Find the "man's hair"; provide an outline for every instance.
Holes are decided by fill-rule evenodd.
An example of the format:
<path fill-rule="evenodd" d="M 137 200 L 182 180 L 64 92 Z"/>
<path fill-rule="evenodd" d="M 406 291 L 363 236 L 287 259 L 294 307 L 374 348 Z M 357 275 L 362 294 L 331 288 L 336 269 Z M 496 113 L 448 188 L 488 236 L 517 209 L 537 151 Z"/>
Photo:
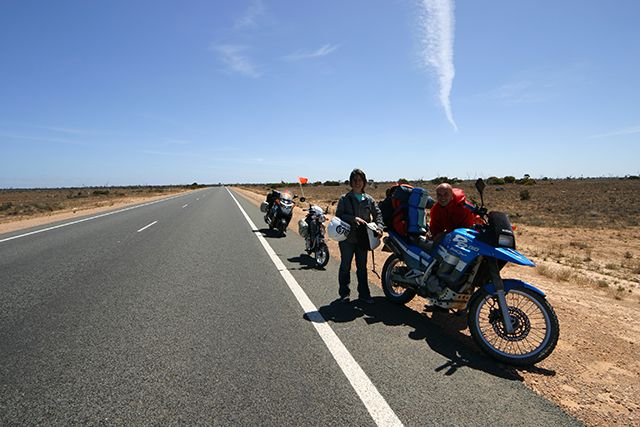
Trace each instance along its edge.
<path fill-rule="evenodd" d="M 364 183 L 363 189 L 365 188 L 367 183 L 367 179 L 365 173 L 360 169 L 356 168 L 355 167 L 350 174 L 349 178 L 349 182 L 350 186 L 353 182 L 353 181 L 356 176 L 360 176 L 362 179 Z"/>

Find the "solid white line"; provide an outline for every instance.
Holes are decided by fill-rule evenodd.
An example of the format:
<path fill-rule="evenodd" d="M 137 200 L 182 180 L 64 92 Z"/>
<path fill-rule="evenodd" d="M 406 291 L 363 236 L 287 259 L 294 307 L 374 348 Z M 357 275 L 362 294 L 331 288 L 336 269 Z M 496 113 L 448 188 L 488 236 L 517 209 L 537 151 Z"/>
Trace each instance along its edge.
<path fill-rule="evenodd" d="M 138 232 L 138 233 L 144 230 L 157 223 L 159 221 L 155 221 L 151 223 L 136 231 Z"/>
<path fill-rule="evenodd" d="M 44 232 L 67 226 L 84 222 L 111 215 L 146 206 L 170 200 L 174 198 L 181 197 L 187 194 L 179 194 L 181 195 L 172 196 L 167 198 L 129 207 L 114 211 L 105 213 L 95 216 L 74 221 L 46 228 L 7 238 L 0 240 L 0 243 Z"/>
<path fill-rule="evenodd" d="M 184 208 L 188 206 L 188 204 L 186 204 L 181 207 Z"/>
<path fill-rule="evenodd" d="M 229 189 L 225 187 L 237 205 L 267 253 L 287 284 L 341 369 L 364 404 L 375 422 L 379 426 L 402 426 L 402 423 L 372 382 L 335 333 L 320 313 L 316 307 L 270 246 Z"/>

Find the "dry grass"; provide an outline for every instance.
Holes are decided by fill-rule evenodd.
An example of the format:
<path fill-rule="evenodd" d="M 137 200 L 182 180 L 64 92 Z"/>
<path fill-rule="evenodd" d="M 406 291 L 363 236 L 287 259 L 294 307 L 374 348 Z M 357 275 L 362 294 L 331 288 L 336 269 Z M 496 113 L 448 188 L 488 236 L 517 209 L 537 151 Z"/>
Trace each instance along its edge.
<path fill-rule="evenodd" d="M 567 268 L 559 267 L 550 267 L 544 264 L 536 266 L 536 271 L 541 275 L 556 280 L 564 282 L 576 277 L 575 273 L 571 269 Z"/>
<path fill-rule="evenodd" d="M 604 179 L 536 180 L 536 184 L 525 186 L 521 184 L 489 185 L 485 191 L 485 202 L 490 209 L 506 212 L 514 223 L 548 227 L 574 227 L 599 228 L 634 227 L 640 225 L 640 180 L 608 178 Z M 342 184 L 338 186 L 304 185 L 304 192 L 307 198 L 324 206 L 336 200 L 349 189 L 346 185 Z M 368 186 L 366 190 L 377 200 L 382 200 L 386 189 L 393 184 L 381 182 Z M 472 180 L 459 182 L 455 186 L 463 189 L 468 198 L 479 200 Z M 431 194 L 435 194 L 435 185 L 428 181 L 412 181 L 411 184 L 426 188 Z M 265 195 L 270 187 L 263 185 L 245 185 L 249 189 Z M 572 240 L 567 243 L 579 249 L 585 249 L 590 246 L 581 239 Z M 293 186 L 276 186 L 281 189 L 288 188 L 296 194 L 300 194 L 300 187 Z M 530 194 L 530 200 L 520 200 L 520 192 L 526 189 Z"/>
<path fill-rule="evenodd" d="M 12 222 L 18 219 L 23 219 L 45 215 L 62 211 L 97 207 L 110 206 L 124 199 L 152 197 L 182 191 L 193 188 L 193 186 L 135 186 L 131 187 L 66 188 L 54 189 L 0 190 L 0 223 Z"/>

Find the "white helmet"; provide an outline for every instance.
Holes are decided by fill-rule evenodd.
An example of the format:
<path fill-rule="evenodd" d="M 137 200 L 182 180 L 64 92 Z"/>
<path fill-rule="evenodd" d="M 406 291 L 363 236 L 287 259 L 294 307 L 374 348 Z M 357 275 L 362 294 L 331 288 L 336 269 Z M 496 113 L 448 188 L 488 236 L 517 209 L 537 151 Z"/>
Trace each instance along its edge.
<path fill-rule="evenodd" d="M 349 224 L 339 218 L 334 216 L 329 223 L 327 229 L 328 237 L 338 242 L 343 241 L 346 239 L 350 231 L 351 227 Z"/>
<path fill-rule="evenodd" d="M 367 224 L 367 232 L 369 243 L 369 249 L 372 250 L 376 249 L 380 244 L 380 239 L 377 235 L 379 229 L 378 228 L 377 224 L 373 222 Z"/>

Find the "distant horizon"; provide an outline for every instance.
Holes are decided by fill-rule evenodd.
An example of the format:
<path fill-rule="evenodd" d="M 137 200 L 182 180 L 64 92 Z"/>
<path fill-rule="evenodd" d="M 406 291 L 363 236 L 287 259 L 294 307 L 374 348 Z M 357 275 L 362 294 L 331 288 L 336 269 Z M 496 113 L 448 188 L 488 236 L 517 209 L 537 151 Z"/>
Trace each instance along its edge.
<path fill-rule="evenodd" d="M 77 189 L 108 188 L 167 187 L 190 187 L 196 185 L 199 187 L 208 187 L 242 185 L 278 185 L 297 186 L 300 184 L 296 181 L 285 181 L 274 182 L 266 181 L 264 182 L 234 182 L 204 183 L 196 182 L 180 184 L 145 184 L 111 185 L 92 185 L 61 187 L 0 187 L 0 191 L 13 190 L 54 190 Z M 530 179 L 535 181 L 586 180 L 629 180 L 640 179 L 640 175 L 627 174 L 623 176 L 601 176 L 559 177 L 537 176 L 530 175 Z M 519 180 L 524 176 L 506 175 L 504 176 L 491 176 L 472 178 L 463 178 L 452 176 L 447 176 L 448 179 L 455 179 L 461 182 L 475 181 L 479 178 L 486 180 L 489 178 L 503 178 L 506 176 L 512 176 Z M 345 179 L 339 179 L 316 181 L 309 179 L 308 184 L 302 184 L 303 186 L 313 186 L 318 181 L 322 186 L 326 182 L 339 182 L 339 185 L 345 185 Z M 410 182 L 429 182 L 443 177 L 442 176 L 431 178 L 403 178 Z M 398 182 L 401 178 L 396 179 L 385 180 L 372 180 L 377 184 Z"/>

